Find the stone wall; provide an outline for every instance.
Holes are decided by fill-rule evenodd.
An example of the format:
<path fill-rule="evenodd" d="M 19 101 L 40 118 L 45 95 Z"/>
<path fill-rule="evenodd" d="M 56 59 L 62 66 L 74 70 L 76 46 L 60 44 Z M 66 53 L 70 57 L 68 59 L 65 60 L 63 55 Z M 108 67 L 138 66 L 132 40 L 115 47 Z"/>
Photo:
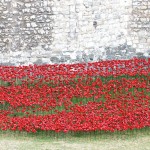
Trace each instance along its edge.
<path fill-rule="evenodd" d="M 150 4 L 149 0 L 72 0 L 1 0 L 0 3 L 0 63 L 4 65 L 19 65 L 40 64 L 49 63 L 47 64 L 60 63 L 68 63 L 85 62 L 112 59 L 129 59 L 136 56 L 141 57 L 150 57 L 150 34 L 149 30 L 150 26 Z"/>
<path fill-rule="evenodd" d="M 133 47 L 136 48 L 136 52 L 137 52 L 139 56 L 143 56 L 144 53 L 148 58 L 150 55 L 150 22 L 150 1 L 148 0 L 133 0 L 132 5 L 132 13 L 131 22 L 130 20 L 129 25 L 130 35 Z"/>
<path fill-rule="evenodd" d="M 47 59 L 47 53 L 49 54 L 51 50 L 50 45 L 51 47 L 52 41 L 53 14 L 52 9 L 53 1 L 45 0 L 1 0 L 0 3 L 0 57 L 1 63 L 5 64 L 16 65 L 34 63 L 38 62 L 39 58 L 45 58 L 46 60 L 43 59 L 43 62 L 48 62 L 49 58 Z"/>

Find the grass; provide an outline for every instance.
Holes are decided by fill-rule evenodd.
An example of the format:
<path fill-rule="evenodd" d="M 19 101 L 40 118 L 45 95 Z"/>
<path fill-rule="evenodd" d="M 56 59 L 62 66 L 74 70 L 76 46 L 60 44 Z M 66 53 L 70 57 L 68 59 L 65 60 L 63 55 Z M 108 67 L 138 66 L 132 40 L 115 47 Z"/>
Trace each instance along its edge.
<path fill-rule="evenodd" d="M 36 133 L 30 133 L 15 131 L 17 132 L 7 131 L 0 131 L 0 149 L 3 150 L 71 150 L 78 150 L 76 149 L 85 150 L 149 150 L 150 146 L 150 128 L 148 127 L 144 127 L 146 128 L 140 129 L 129 130 L 121 132 L 117 131 L 113 133 L 109 132 L 102 131 L 90 132 L 71 132 L 66 134 L 62 133 L 57 134 L 51 131 L 46 132 L 40 131 Z"/>

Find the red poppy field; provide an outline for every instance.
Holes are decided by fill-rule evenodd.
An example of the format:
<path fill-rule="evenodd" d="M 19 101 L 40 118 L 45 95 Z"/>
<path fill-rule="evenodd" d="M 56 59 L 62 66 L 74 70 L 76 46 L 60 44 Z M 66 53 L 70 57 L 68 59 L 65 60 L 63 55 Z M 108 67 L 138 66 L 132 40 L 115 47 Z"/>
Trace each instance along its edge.
<path fill-rule="evenodd" d="M 40 130 L 60 132 L 67 132 L 71 131 L 75 132 L 80 131 L 99 131 L 101 130 L 113 132 L 117 130 L 121 131 L 131 129 L 138 129 L 150 126 L 150 58 L 144 59 L 135 58 L 130 60 L 113 60 L 90 63 L 70 64 L 40 65 L 21 66 L 17 67 L 11 66 L 0 66 L 0 130 L 6 130 L 36 132 Z"/>

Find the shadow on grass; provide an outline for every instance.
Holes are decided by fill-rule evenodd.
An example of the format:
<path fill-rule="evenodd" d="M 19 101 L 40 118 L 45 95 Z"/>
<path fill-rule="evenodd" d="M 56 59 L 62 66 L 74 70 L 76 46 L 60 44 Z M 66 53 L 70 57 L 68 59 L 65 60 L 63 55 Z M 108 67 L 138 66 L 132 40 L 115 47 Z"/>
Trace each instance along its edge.
<path fill-rule="evenodd" d="M 0 129 L 0 138 L 4 138 L 25 139 L 30 139 L 46 141 L 53 140 L 76 140 L 74 139 L 83 140 L 97 140 L 114 139 L 128 139 L 145 136 L 150 136 L 150 127 L 146 127 L 141 129 L 137 129 L 122 131 L 109 132 L 104 131 L 100 131 L 86 132 L 70 132 L 66 133 L 62 132 L 57 133 L 53 131 L 39 131 L 36 133 L 31 133 L 15 131 L 1 131 Z"/>

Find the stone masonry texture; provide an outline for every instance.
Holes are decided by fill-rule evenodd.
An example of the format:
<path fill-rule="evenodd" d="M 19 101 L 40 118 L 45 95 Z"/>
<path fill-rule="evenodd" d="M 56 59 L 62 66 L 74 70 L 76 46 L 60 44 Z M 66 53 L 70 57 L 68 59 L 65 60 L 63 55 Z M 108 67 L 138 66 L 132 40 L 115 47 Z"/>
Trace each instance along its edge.
<path fill-rule="evenodd" d="M 102 60 L 125 59 L 130 59 L 134 57 L 146 58 L 150 57 L 150 0 L 0 0 L 0 65 L 15 65 L 44 64 L 65 63 L 92 62 Z"/>

